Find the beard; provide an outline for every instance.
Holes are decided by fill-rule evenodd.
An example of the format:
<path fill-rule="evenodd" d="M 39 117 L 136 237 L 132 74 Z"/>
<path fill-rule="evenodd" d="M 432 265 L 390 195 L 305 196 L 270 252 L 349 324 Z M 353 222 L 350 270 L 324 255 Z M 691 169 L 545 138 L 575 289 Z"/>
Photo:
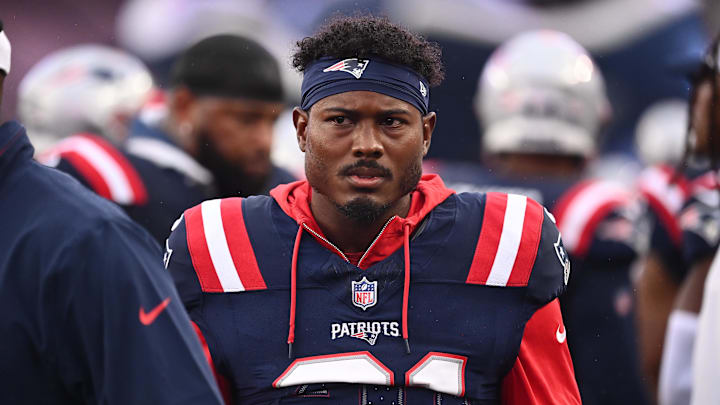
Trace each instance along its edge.
<path fill-rule="evenodd" d="M 359 224 L 363 224 L 368 225 L 373 223 L 379 219 L 393 205 L 388 203 L 384 204 L 377 203 L 366 197 L 358 197 L 342 205 L 335 202 L 335 205 L 340 212 L 348 218 Z"/>
<path fill-rule="evenodd" d="M 218 198 L 235 197 L 246 197 L 250 195 L 261 194 L 265 192 L 266 184 L 269 175 L 261 176 L 252 176 L 248 175 L 241 165 L 234 162 L 229 161 L 220 154 L 214 142 L 206 135 L 200 135 L 200 145 L 196 160 L 213 174 L 215 184 Z"/>
<path fill-rule="evenodd" d="M 348 218 L 359 224 L 368 225 L 373 223 L 382 217 L 397 201 L 385 203 L 379 203 L 367 197 L 360 196 L 355 198 L 344 204 L 340 204 L 334 201 L 333 202 L 338 210 Z M 418 159 L 411 164 L 403 171 L 399 186 L 400 192 L 400 197 L 404 196 L 415 190 L 419 182 L 422 175 L 422 168 L 421 161 Z M 343 175 L 352 169 L 360 167 L 366 167 L 376 169 L 382 169 L 386 177 L 393 178 L 392 173 L 387 169 L 381 166 L 374 160 L 361 160 L 340 170 L 340 175 Z"/>

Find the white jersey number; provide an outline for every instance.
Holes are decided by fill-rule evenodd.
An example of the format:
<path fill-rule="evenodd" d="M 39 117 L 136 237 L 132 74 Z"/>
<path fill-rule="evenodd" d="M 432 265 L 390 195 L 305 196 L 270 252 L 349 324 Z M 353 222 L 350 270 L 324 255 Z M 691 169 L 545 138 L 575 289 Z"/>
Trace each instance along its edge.
<path fill-rule="evenodd" d="M 306 384 L 327 383 L 349 383 L 393 386 L 395 382 L 394 373 L 369 352 L 363 351 L 302 358 L 296 360 L 274 381 L 273 386 L 277 388 Z M 423 387 L 438 392 L 461 397 L 465 395 L 465 368 L 468 357 L 451 354 L 436 352 L 430 352 L 405 373 L 405 386 Z"/>

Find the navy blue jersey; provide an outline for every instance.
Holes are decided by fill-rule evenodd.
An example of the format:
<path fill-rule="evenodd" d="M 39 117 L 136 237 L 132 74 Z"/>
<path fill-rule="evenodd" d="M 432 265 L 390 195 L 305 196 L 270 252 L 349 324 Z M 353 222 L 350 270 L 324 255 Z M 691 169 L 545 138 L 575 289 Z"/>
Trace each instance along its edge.
<path fill-rule="evenodd" d="M 571 269 L 556 227 L 541 205 L 523 196 L 498 193 L 452 193 L 436 178 L 424 176 L 413 196 L 413 206 L 406 218 L 393 217 L 355 266 L 321 234 L 308 207 L 309 185 L 303 181 L 273 190 L 272 197 L 239 198 L 208 201 L 185 212 L 176 225 L 168 242 L 169 268 L 191 317 L 205 336 L 216 370 L 228 379 L 235 403 L 315 403 L 358 404 L 393 403 L 496 404 L 503 397 L 525 398 L 507 404 L 579 403 L 558 308 L 557 317 L 541 323 L 541 346 L 523 342 L 526 322 L 563 292 Z M 543 377 L 531 373 L 532 365 L 523 362 L 525 387 L 506 379 L 517 370 L 523 348 L 546 358 L 537 361 Z M 522 396 L 523 388 L 537 394 Z M 404 275 L 410 276 L 405 293 Z M 288 358 L 288 343 L 293 350 Z"/>
<path fill-rule="evenodd" d="M 720 195 L 716 183 L 716 173 L 709 172 L 699 177 L 692 182 L 690 197 L 680 213 L 680 226 L 682 230 L 683 256 L 685 267 L 689 269 L 700 260 L 711 258 L 715 255 L 720 243 L 720 212 L 719 207 Z"/>
<path fill-rule="evenodd" d="M 76 135 L 66 139 L 38 159 L 43 162 L 71 175 L 100 195 L 121 205 L 130 217 L 145 227 L 159 243 L 164 243 L 174 220 L 186 209 L 218 195 L 213 182 L 213 175 L 190 156 L 175 145 L 163 131 L 140 120 L 135 120 L 131 134 L 121 148 L 97 136 L 86 134 Z M 272 172 L 262 193 L 266 193 L 276 185 L 296 180 L 288 172 L 274 166 Z"/>
<path fill-rule="evenodd" d="M 0 247 L 0 304 L 3 309 L 0 321 L 0 389 L 3 404 L 220 404 L 220 398 L 201 348 L 169 275 L 163 269 L 159 247 L 144 230 L 134 223 L 116 206 L 98 197 L 69 176 L 32 161 L 33 150 L 21 125 L 11 122 L 0 126 Z"/>
<path fill-rule="evenodd" d="M 681 228 L 679 218 L 681 210 L 688 202 L 691 192 L 690 173 L 678 173 L 674 168 L 662 165 L 648 167 L 643 170 L 638 178 L 637 187 L 646 202 L 646 215 L 650 229 L 650 237 L 648 250 L 659 257 L 663 264 L 663 268 L 679 285 L 687 274 L 687 265 L 683 258 L 683 232 Z"/>
<path fill-rule="evenodd" d="M 647 402 L 641 375 L 635 339 L 633 290 L 630 275 L 631 266 L 638 256 L 638 249 L 642 242 L 643 227 L 637 227 L 637 217 L 643 212 L 634 200 L 630 191 L 615 183 L 576 177 L 560 179 L 528 175 L 521 178 L 505 176 L 480 165 L 439 162 L 428 162 L 426 169 L 439 173 L 452 189 L 477 189 L 522 192 L 543 202 L 555 216 L 574 269 L 568 285 L 568 292 L 561 299 L 562 310 L 568 331 L 568 340 L 579 387 L 585 404 L 643 404 Z"/>

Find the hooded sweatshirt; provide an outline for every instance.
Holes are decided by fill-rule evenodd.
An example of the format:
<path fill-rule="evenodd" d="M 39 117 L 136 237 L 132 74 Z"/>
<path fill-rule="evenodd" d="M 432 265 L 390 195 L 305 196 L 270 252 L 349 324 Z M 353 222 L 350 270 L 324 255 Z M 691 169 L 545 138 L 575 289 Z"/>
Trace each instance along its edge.
<path fill-rule="evenodd" d="M 580 403 L 556 297 L 564 291 L 570 267 L 557 228 L 542 206 L 523 196 L 498 193 L 458 195 L 446 187 L 437 175 L 424 175 L 412 195 L 412 204 L 406 217 L 392 217 L 355 264 L 324 235 L 310 210 L 311 186 L 305 181 L 279 186 L 268 196 L 207 201 L 190 209 L 175 224 L 167 246 L 166 263 L 183 300 L 208 349 L 208 354 L 229 398 L 239 403 L 319 403 L 333 397 L 333 403 L 376 403 L 388 399 L 396 403 L 476 403 L 571 404 Z"/>

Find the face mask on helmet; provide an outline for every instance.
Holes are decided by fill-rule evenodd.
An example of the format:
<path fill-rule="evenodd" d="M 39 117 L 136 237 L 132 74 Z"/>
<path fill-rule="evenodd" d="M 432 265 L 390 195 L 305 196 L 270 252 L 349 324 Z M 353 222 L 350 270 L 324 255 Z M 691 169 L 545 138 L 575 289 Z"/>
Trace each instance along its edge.
<path fill-rule="evenodd" d="M 602 76 L 587 52 L 576 42 L 564 33 L 546 30 L 522 33 L 503 44 L 492 54 L 481 74 L 475 101 L 476 115 L 483 125 L 483 151 L 490 154 L 505 153 L 532 153 L 570 156 L 587 158 L 595 153 L 598 133 L 609 117 L 610 111 Z"/>
<path fill-rule="evenodd" d="M 20 83 L 18 95 L 18 112 L 34 143 L 47 144 L 78 132 L 91 132 L 119 141 L 125 134 L 127 122 L 138 110 L 147 99 L 152 89 L 152 77 L 140 60 L 122 51 L 101 45 L 81 45 L 60 50 L 49 55 L 33 66 Z"/>

